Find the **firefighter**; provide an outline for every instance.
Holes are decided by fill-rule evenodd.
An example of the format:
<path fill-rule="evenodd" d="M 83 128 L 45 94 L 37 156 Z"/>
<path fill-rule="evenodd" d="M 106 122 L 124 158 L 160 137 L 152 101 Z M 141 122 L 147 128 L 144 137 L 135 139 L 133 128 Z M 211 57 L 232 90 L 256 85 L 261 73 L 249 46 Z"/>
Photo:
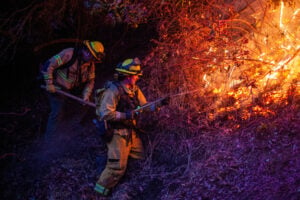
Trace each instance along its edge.
<path fill-rule="evenodd" d="M 102 172 L 94 188 L 96 192 L 106 196 L 110 193 L 110 191 L 119 181 L 126 171 L 128 159 L 130 157 L 137 159 L 144 159 L 144 152 L 142 142 L 137 132 L 136 122 L 138 114 L 132 111 L 139 106 L 146 105 L 147 101 L 144 95 L 136 83 L 142 75 L 141 66 L 141 61 L 137 58 L 131 58 L 126 60 L 116 66 L 116 70 L 118 75 L 118 81 L 114 82 L 110 82 L 103 94 L 101 103 L 97 111 L 99 120 L 106 120 L 113 131 L 112 138 L 106 142 L 108 148 L 107 161 L 105 168 Z M 168 103 L 169 99 L 165 99 L 159 103 L 150 109 L 153 111 L 157 108 Z"/>
<path fill-rule="evenodd" d="M 95 71 L 95 63 L 101 63 L 104 56 L 104 47 L 102 43 L 98 41 L 93 41 L 85 40 L 76 47 L 74 48 L 66 48 L 43 63 L 41 70 L 48 93 L 48 98 L 50 103 L 51 111 L 48 120 L 45 135 L 45 140 L 52 138 L 58 127 L 58 122 L 63 118 L 65 102 L 65 98 L 55 93 L 58 87 L 59 88 L 75 95 L 82 95 L 83 101 L 89 101 L 90 96 L 94 87 Z"/>

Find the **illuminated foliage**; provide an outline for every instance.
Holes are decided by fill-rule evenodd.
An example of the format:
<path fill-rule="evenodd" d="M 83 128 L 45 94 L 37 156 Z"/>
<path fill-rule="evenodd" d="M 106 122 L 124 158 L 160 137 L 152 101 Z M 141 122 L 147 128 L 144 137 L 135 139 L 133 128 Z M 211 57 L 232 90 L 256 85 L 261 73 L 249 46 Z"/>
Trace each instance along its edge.
<path fill-rule="evenodd" d="M 292 6 L 282 3 L 277 7 L 270 7 L 268 2 L 254 1 L 218 1 L 202 2 L 184 1 L 180 6 L 175 2 L 169 2 L 160 6 L 166 11 L 157 27 L 161 37 L 153 42 L 158 45 L 145 61 L 147 65 L 150 65 L 149 72 L 152 78 L 149 91 L 158 93 L 158 97 L 167 93 L 174 94 L 197 90 L 192 94 L 183 95 L 173 100 L 172 108 L 167 115 L 176 116 L 181 119 L 182 127 L 200 126 L 206 121 L 228 121 L 231 127 L 239 127 L 239 123 L 257 116 L 271 117 L 277 114 L 275 110 L 290 103 L 294 103 L 299 97 L 299 70 L 300 54 L 299 28 L 300 7 L 299 3 Z M 156 86 L 164 84 L 164 89 Z"/>

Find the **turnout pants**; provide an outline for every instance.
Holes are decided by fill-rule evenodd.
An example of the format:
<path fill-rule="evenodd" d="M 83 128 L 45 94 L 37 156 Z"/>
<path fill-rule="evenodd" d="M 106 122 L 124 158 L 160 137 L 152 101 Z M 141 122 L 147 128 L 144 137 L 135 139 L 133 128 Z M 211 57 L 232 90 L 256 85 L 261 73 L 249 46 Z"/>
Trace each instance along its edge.
<path fill-rule="evenodd" d="M 133 130 L 131 137 L 128 137 L 129 133 L 125 136 L 117 133 L 124 131 L 128 132 L 132 130 L 122 129 L 119 130 L 115 130 L 115 133 L 111 141 L 107 143 L 108 151 L 108 158 L 106 166 L 95 186 L 95 190 L 100 193 L 107 195 L 110 189 L 114 187 L 119 181 L 126 171 L 128 159 L 129 156 L 136 159 L 143 159 L 144 157 L 143 145 L 141 140 Z"/>
<path fill-rule="evenodd" d="M 47 126 L 44 137 L 46 141 L 54 137 L 54 135 L 58 129 L 59 123 L 63 118 L 64 113 L 65 101 L 66 101 L 65 98 L 60 96 L 56 94 L 47 94 L 50 103 L 51 111 L 48 118 Z"/>

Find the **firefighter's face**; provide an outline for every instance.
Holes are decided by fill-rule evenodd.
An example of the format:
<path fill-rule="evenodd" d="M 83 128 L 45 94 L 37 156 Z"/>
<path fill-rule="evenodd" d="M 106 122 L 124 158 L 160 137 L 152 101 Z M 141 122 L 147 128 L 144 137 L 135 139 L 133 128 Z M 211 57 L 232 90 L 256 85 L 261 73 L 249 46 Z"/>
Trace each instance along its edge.
<path fill-rule="evenodd" d="M 83 59 L 86 63 L 87 62 L 93 60 L 94 57 L 93 56 L 89 50 L 85 49 L 84 49 L 82 53 Z"/>
<path fill-rule="evenodd" d="M 130 77 L 129 75 L 128 81 L 130 85 L 134 86 L 138 80 L 139 78 L 139 76 L 137 75 L 131 75 Z"/>

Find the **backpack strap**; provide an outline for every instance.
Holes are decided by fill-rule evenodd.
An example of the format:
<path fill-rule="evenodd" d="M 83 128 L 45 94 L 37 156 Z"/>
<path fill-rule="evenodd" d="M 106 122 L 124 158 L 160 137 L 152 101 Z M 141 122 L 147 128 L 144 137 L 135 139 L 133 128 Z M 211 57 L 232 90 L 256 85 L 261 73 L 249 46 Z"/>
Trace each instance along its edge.
<path fill-rule="evenodd" d="M 124 89 L 119 81 L 113 81 L 112 84 L 116 86 L 118 90 L 119 94 L 119 96 L 123 95 L 125 93 L 126 94 L 125 90 Z"/>
<path fill-rule="evenodd" d="M 123 87 L 120 82 L 116 81 L 112 83 L 118 88 L 119 94 L 119 102 L 117 103 L 117 107 L 118 111 L 125 112 L 129 110 L 135 109 L 136 107 L 137 105 L 138 107 L 137 91 L 135 91 L 135 93 L 133 97 L 130 97 L 128 93 L 127 93 Z M 120 102 L 120 101 L 124 101 L 125 102 Z"/>
<path fill-rule="evenodd" d="M 77 45 L 74 49 L 73 54 L 70 60 L 66 63 L 60 67 L 59 68 L 59 69 L 63 69 L 67 68 L 67 79 L 69 76 L 69 67 L 73 65 L 76 61 L 78 58 L 78 65 L 80 66 L 81 64 L 81 60 L 79 55 L 80 51 L 80 49 Z M 79 68 L 78 66 L 77 76 L 78 74 L 80 78 L 81 77 L 80 74 L 80 67 Z"/>

